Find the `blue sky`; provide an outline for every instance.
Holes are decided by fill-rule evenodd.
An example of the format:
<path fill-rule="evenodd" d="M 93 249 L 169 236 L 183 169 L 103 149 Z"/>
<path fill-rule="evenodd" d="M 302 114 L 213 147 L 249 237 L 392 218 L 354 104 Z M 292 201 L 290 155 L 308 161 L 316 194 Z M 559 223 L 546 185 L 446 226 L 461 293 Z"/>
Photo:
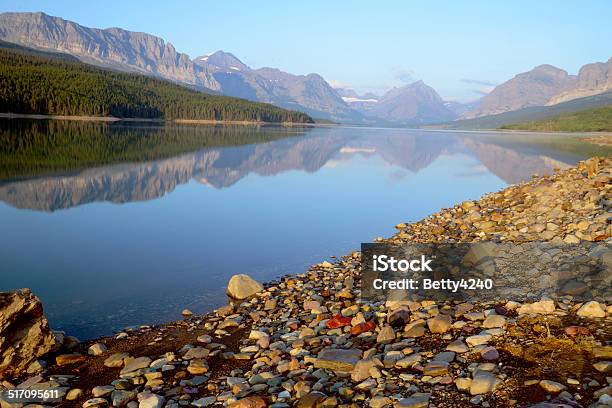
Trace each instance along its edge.
<path fill-rule="evenodd" d="M 476 99 L 483 91 L 539 64 L 549 63 L 575 74 L 584 63 L 607 60 L 612 54 L 612 1 L 421 1 L 267 1 L 156 1 L 105 0 L 100 2 L 43 0 L 0 0 L 0 11 L 41 11 L 75 21 L 86 26 L 104 28 L 115 26 L 157 35 L 172 43 L 176 49 L 193 57 L 221 49 L 233 53 L 251 67 L 273 66 L 295 74 L 319 73 L 330 82 L 350 86 L 360 91 L 382 92 L 389 88 L 419 79 L 434 87 L 444 98 L 466 101 Z"/>

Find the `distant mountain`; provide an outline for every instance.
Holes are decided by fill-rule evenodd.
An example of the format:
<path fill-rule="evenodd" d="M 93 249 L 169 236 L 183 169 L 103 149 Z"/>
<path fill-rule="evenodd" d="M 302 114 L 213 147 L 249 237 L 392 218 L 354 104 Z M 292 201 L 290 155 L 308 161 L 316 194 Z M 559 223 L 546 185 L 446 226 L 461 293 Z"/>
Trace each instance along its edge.
<path fill-rule="evenodd" d="M 272 104 L 282 107 L 306 112 L 315 117 L 341 121 L 358 120 L 359 114 L 353 110 L 349 106 L 333 88 L 319 74 L 295 75 L 273 68 L 252 69 L 230 53 L 218 51 L 213 54 L 196 58 L 194 62 L 212 74 L 213 78 L 219 85 L 219 91 L 223 94 Z"/>
<path fill-rule="evenodd" d="M 570 75 L 565 71 L 550 65 L 540 65 L 530 71 L 516 75 L 515 77 L 494 88 L 491 92 L 484 97 L 479 107 L 465 116 L 469 118 L 491 115 L 512 111 L 527 107 L 544 105 L 554 96 L 573 88 L 578 80 L 576 76 Z"/>
<path fill-rule="evenodd" d="M 579 70 L 577 82 L 572 89 L 564 91 L 550 99 L 546 105 L 553 105 L 574 99 L 598 94 L 612 89 L 612 57 L 605 63 L 599 62 L 585 65 Z"/>
<path fill-rule="evenodd" d="M 177 82 L 197 87 L 201 89 L 218 90 L 220 87 L 206 68 L 193 63 L 187 54 L 177 52 L 171 43 L 166 43 L 163 39 L 149 34 L 129 31 L 118 28 L 99 29 L 85 27 L 73 22 L 40 13 L 0 13 L 0 39 L 29 47 L 66 53 L 76 56 L 83 62 L 125 71 L 142 73 L 157 76 Z"/>
<path fill-rule="evenodd" d="M 447 108 L 451 111 L 458 117 L 463 117 L 469 112 L 473 111 L 479 108 L 482 102 L 482 99 L 478 99 L 478 100 L 465 103 L 454 101 L 445 101 L 444 103 Z"/>
<path fill-rule="evenodd" d="M 360 112 L 366 116 L 385 120 L 391 122 L 404 125 L 416 125 L 438 123 L 452 120 L 457 117 L 445 104 L 443 100 L 434 89 L 427 85 L 422 81 L 418 81 L 411 84 L 398 88 L 394 88 L 387 92 L 375 103 L 369 106 L 361 107 Z"/>
<path fill-rule="evenodd" d="M 359 95 L 355 90 L 351 89 L 340 88 L 336 88 L 337 93 L 341 96 L 344 101 L 352 108 L 360 112 L 365 112 L 379 102 L 380 97 L 372 93 L 367 93 L 363 95 Z"/>

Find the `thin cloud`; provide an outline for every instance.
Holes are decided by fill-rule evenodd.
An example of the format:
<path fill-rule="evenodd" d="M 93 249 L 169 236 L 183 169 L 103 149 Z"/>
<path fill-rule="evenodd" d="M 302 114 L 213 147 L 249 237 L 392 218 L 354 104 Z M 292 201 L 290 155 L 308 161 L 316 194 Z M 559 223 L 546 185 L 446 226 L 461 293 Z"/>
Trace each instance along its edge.
<path fill-rule="evenodd" d="M 461 81 L 465 83 L 472 84 L 487 86 L 494 86 L 497 84 L 496 83 L 489 81 L 485 80 L 473 79 L 461 79 Z"/>

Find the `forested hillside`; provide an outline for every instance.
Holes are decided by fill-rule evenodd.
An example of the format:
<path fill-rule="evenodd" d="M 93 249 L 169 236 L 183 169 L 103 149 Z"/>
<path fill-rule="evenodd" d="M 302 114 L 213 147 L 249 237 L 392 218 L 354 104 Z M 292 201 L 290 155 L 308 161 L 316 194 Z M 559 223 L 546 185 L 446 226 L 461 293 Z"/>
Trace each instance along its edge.
<path fill-rule="evenodd" d="M 0 48 L 0 112 L 6 113 L 64 115 L 111 116 L 123 118 L 176 119 L 216 120 L 223 121 L 291 122 L 311 123 L 312 119 L 304 113 L 286 110 L 262 103 L 257 103 L 235 98 L 206 94 L 166 81 L 137 74 L 122 73 L 98 68 L 82 63 L 57 58 L 53 56 L 38 55 L 19 49 Z"/>

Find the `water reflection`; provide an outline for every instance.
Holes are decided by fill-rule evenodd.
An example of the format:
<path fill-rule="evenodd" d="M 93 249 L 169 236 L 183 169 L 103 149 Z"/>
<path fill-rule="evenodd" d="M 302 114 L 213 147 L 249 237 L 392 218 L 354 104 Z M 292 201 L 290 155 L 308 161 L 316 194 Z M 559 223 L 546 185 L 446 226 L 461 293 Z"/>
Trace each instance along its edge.
<path fill-rule="evenodd" d="M 268 134 L 268 138 L 281 139 L 267 142 L 261 131 L 243 127 L 234 128 L 219 135 L 220 128 L 181 129 L 188 132 L 202 132 L 201 137 L 211 139 L 227 138 L 234 143 L 265 139 L 263 142 L 238 146 L 206 148 L 164 159 L 100 166 L 71 173 L 0 183 L 0 199 L 14 207 L 44 211 L 53 211 L 99 201 L 122 203 L 155 199 L 170 193 L 178 186 L 192 179 L 215 188 L 231 187 L 249 174 L 272 176 L 292 170 L 317 172 L 324 166 L 331 166 L 336 162 L 350 160 L 357 155 L 367 157 L 378 156 L 388 164 L 397 168 L 396 177 L 405 177 L 404 169 L 414 174 L 426 168 L 441 155 L 466 154 L 477 158 L 481 165 L 462 175 L 468 177 L 485 172 L 493 173 L 507 183 L 516 183 L 529 178 L 534 174 L 550 173 L 556 168 L 565 168 L 586 155 L 571 150 L 578 141 L 566 140 L 562 150 L 551 144 L 551 136 L 530 136 L 532 140 L 518 140 L 508 145 L 512 137 L 493 134 L 436 133 L 400 130 L 377 130 L 346 128 L 303 129 L 299 131 L 276 131 Z M 144 128 L 146 132 L 164 135 L 163 128 Z M 116 131 L 113 136 L 128 137 Z M 260 138 L 253 138 L 254 133 L 259 134 Z"/>

